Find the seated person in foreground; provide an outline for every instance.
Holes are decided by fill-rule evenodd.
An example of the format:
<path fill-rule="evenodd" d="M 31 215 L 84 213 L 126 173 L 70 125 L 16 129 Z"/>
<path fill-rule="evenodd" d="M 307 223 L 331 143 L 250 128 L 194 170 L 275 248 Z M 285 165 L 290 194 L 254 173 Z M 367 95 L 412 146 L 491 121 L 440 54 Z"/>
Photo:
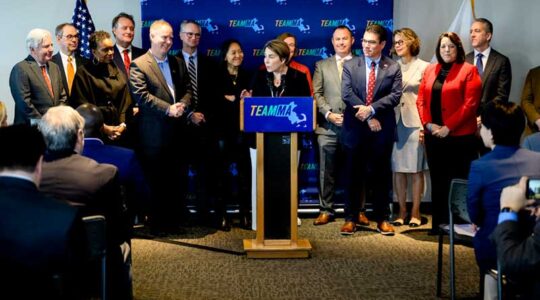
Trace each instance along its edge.
<path fill-rule="evenodd" d="M 73 273 L 78 269 L 78 259 L 82 257 L 81 252 L 83 245 L 82 227 L 77 214 L 77 208 L 44 195 L 37 189 L 40 183 L 43 157 L 45 150 L 45 143 L 41 134 L 36 128 L 25 125 L 16 125 L 0 128 L 0 141 L 10 141 L 0 146 L 0 269 L 5 276 L 2 280 L 2 299 L 67 299 L 73 297 L 76 289 L 66 280 L 76 278 Z M 58 279 L 55 275 L 60 275 L 64 289 L 57 289 Z"/>
<path fill-rule="evenodd" d="M 38 126 L 44 137 L 47 146 L 40 189 L 47 194 L 59 199 L 81 206 L 83 213 L 87 215 L 100 214 L 105 216 L 107 227 L 107 249 L 108 285 L 110 294 L 114 299 L 121 298 L 131 293 L 129 271 L 124 257 L 129 257 L 129 225 L 123 204 L 118 179 L 118 169 L 114 166 L 107 164 L 100 164 L 89 158 L 80 155 L 84 142 L 84 119 L 72 108 L 68 106 L 59 106 L 49 109 L 43 116 Z"/>
<path fill-rule="evenodd" d="M 536 200 L 531 200 L 527 201 L 525 195 L 526 193 L 527 177 L 522 177 L 518 184 L 504 188 L 501 194 L 500 201 L 501 212 L 498 218 L 498 224 L 490 238 L 492 242 L 496 245 L 498 261 L 500 262 L 502 271 L 512 282 L 515 286 L 514 290 L 520 293 L 520 299 L 540 299 L 540 203 Z M 532 215 L 536 218 L 536 222 L 533 233 L 520 226 L 518 222 L 518 212 L 522 211 Z M 525 218 L 520 214 L 519 219 Z"/>
<path fill-rule="evenodd" d="M 474 238 L 474 244 L 476 259 L 482 275 L 490 269 L 496 269 L 496 255 L 495 246 L 488 240 L 488 236 L 492 233 L 497 224 L 497 219 L 500 209 L 499 200 L 501 192 L 504 187 L 517 183 L 521 176 L 529 176 L 540 177 L 540 153 L 533 152 L 519 147 L 520 138 L 525 126 L 524 114 L 521 108 L 514 103 L 495 100 L 486 104 L 481 114 L 482 123 L 480 133 L 485 146 L 493 150 L 472 162 L 469 176 L 467 201 L 468 209 L 471 220 L 476 226 L 478 230 Z"/>
<path fill-rule="evenodd" d="M 90 103 L 86 103 L 79 106 L 76 110 L 82 116 L 85 121 L 84 130 L 84 146 L 82 155 L 95 160 L 100 163 L 104 163 L 111 164 L 117 167 L 119 172 L 119 180 L 128 212 L 129 217 L 131 222 L 135 221 L 136 216 L 140 222 L 144 220 L 144 208 L 148 206 L 149 196 L 149 189 L 143 175 L 141 168 L 133 150 L 127 148 L 105 144 L 101 138 L 104 124 L 103 116 L 100 110 L 96 105 Z"/>

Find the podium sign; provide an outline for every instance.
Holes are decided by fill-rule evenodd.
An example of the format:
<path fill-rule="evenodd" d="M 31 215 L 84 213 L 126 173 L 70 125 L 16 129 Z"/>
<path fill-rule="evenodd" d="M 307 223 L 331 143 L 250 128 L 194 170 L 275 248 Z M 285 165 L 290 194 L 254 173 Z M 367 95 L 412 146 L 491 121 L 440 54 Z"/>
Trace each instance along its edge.
<path fill-rule="evenodd" d="M 281 97 L 277 98 L 267 97 L 251 97 L 245 98 L 241 110 L 241 116 L 243 116 L 243 120 L 241 120 L 241 129 L 246 132 L 312 132 L 315 127 L 315 113 L 314 109 L 313 98 L 309 97 Z"/>
<path fill-rule="evenodd" d="M 253 97 L 244 99 L 240 106 L 240 128 L 246 132 L 256 132 L 257 148 L 256 179 L 257 200 L 256 205 L 256 239 L 244 239 L 244 248 L 249 258 L 305 258 L 310 256 L 311 246 L 308 240 L 298 239 L 297 217 L 298 195 L 297 173 L 298 169 L 298 132 L 312 132 L 315 127 L 315 114 L 316 106 L 314 100 L 310 97 Z"/>

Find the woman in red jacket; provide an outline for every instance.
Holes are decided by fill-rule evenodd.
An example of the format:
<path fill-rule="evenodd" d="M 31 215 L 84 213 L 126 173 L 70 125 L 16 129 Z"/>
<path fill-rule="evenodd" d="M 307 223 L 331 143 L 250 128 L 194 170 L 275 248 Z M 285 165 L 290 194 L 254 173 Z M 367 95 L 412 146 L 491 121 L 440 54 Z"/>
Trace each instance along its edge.
<path fill-rule="evenodd" d="M 418 92 L 417 105 L 422 123 L 425 129 L 425 141 L 432 186 L 432 234 L 436 234 L 439 224 L 448 223 L 448 209 L 447 204 L 450 181 L 454 178 L 460 178 L 467 179 L 471 161 L 477 158 L 475 147 L 475 134 L 477 130 L 476 113 L 481 98 L 481 79 L 475 66 L 465 62 L 465 53 L 459 36 L 453 32 L 445 32 L 439 37 L 436 50 L 437 64 L 430 65 L 425 72 Z"/>

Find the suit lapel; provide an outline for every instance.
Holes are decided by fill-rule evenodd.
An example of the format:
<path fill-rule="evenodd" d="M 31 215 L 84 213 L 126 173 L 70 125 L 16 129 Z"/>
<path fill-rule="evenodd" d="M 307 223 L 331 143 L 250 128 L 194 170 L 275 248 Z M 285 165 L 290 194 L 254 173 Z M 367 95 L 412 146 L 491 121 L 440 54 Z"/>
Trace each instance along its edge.
<path fill-rule="evenodd" d="M 385 78 L 387 70 L 388 70 L 388 64 L 386 61 L 385 57 L 383 56 L 380 61 L 378 65 L 378 70 L 377 74 L 376 83 L 373 94 L 373 99 L 374 101 L 378 98 L 374 96 L 378 94 L 377 93 L 381 85 L 383 78 Z"/>
<path fill-rule="evenodd" d="M 170 97 L 170 99 L 174 99 L 174 98 L 170 91 L 165 78 L 161 71 L 161 70 L 158 65 L 156 60 L 150 52 L 148 52 L 147 55 L 147 60 L 149 64 L 150 68 L 163 87 L 164 89 Z M 170 67 L 171 63 L 169 60 L 169 65 Z"/>
<path fill-rule="evenodd" d="M 169 66 L 171 71 L 171 75 L 172 81 L 175 86 L 174 89 L 175 89 L 175 93 L 178 93 L 178 88 L 177 83 L 181 82 L 180 78 L 178 61 L 176 58 L 176 57 L 170 55 L 168 56 Z"/>
<path fill-rule="evenodd" d="M 365 59 L 363 56 L 358 59 L 358 66 L 357 64 L 358 72 L 359 76 L 358 77 L 359 82 L 357 83 L 361 88 L 361 93 L 362 97 L 361 97 L 364 101 L 365 103 L 367 97 L 367 93 L 366 74 L 366 66 Z"/>
<path fill-rule="evenodd" d="M 42 74 L 42 73 L 41 69 L 36 61 L 30 56 L 29 56 L 27 60 L 30 66 L 30 68 L 34 73 L 34 74 L 39 80 L 41 84 L 43 89 L 47 92 L 49 96 L 51 101 L 54 102 L 52 96 L 49 91 L 48 87 Z M 52 80 L 51 83 L 52 85 Z"/>
<path fill-rule="evenodd" d="M 482 83 L 483 84 L 490 74 L 493 71 L 494 67 L 497 63 L 498 58 L 497 55 L 493 49 L 491 49 L 491 52 L 486 63 L 486 65 L 482 77 L 481 75 Z"/>
<path fill-rule="evenodd" d="M 337 67 L 336 58 L 336 56 L 334 55 L 327 61 L 328 63 L 327 68 L 329 73 L 337 85 L 337 86 L 341 86 L 341 81 L 339 77 L 339 71 Z"/>

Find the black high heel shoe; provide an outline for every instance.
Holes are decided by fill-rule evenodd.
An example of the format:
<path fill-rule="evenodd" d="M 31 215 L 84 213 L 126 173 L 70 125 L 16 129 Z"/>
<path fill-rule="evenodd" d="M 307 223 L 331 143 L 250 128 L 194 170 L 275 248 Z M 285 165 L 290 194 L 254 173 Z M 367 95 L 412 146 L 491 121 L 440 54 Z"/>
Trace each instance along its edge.
<path fill-rule="evenodd" d="M 231 230 L 231 226 L 230 222 L 226 217 L 222 217 L 219 225 L 219 229 L 223 231 L 227 231 L 227 232 Z"/>
<path fill-rule="evenodd" d="M 240 220 L 240 224 L 243 229 L 251 230 L 252 229 L 252 225 L 251 218 L 250 214 L 242 214 Z"/>

